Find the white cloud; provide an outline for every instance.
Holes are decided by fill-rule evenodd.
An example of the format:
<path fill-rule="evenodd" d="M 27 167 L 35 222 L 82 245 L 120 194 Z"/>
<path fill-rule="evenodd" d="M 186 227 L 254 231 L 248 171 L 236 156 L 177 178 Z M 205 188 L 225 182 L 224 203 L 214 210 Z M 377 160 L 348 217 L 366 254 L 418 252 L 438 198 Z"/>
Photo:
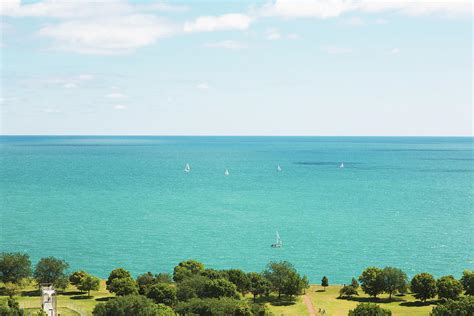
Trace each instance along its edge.
<path fill-rule="evenodd" d="M 88 54 L 115 54 L 131 52 L 134 49 L 154 43 L 157 39 L 167 37 L 175 32 L 174 27 L 170 24 L 151 15 L 129 15 L 131 16 L 88 20 L 77 20 L 46 26 L 40 29 L 39 34 L 46 37 L 52 38 L 55 42 L 56 49 Z"/>
<path fill-rule="evenodd" d="M 365 21 L 362 18 L 358 17 L 352 17 L 344 21 L 344 24 L 351 26 L 352 26 L 356 27 L 365 25 Z"/>
<path fill-rule="evenodd" d="M 232 49 L 236 50 L 239 49 L 243 49 L 247 48 L 247 45 L 243 43 L 237 41 L 229 40 L 224 40 L 224 41 L 209 43 L 207 43 L 203 45 L 204 47 L 217 48 Z"/>
<path fill-rule="evenodd" d="M 386 24 L 389 22 L 385 19 L 381 18 L 377 18 L 375 21 L 375 24 L 384 25 L 382 24 Z"/>
<path fill-rule="evenodd" d="M 115 104 L 113 108 L 116 110 L 122 110 L 127 109 L 127 106 L 126 105 L 118 104 L 116 106 Z"/>
<path fill-rule="evenodd" d="M 273 28 L 271 29 L 267 29 L 266 34 L 267 41 L 268 40 L 278 40 L 282 37 L 278 29 Z"/>
<path fill-rule="evenodd" d="M 165 3 L 133 4 L 126 1 L 118 0 L 103 0 L 99 1 L 93 0 L 83 0 L 79 1 L 63 0 L 45 0 L 38 2 L 30 3 L 26 4 L 21 2 L 21 0 L 2 0 L 0 3 L 0 15 L 19 17 L 45 17 L 66 19 L 69 18 L 79 18 L 102 17 L 141 13 L 149 13 L 153 11 L 164 11 L 169 12 L 186 11 L 188 7 L 180 5 L 172 5 Z"/>
<path fill-rule="evenodd" d="M 126 98 L 127 96 L 121 93 L 117 92 L 113 92 L 113 93 L 106 94 L 105 96 L 106 98 L 119 99 Z"/>
<path fill-rule="evenodd" d="M 390 50 L 389 53 L 391 55 L 396 55 L 400 53 L 400 49 L 398 48 L 394 48 Z"/>
<path fill-rule="evenodd" d="M 351 53 L 353 50 L 350 48 L 341 47 L 333 46 L 325 46 L 321 48 L 321 50 L 329 54 L 334 55 L 343 55 Z"/>
<path fill-rule="evenodd" d="M 77 84 L 73 83 L 66 83 L 62 85 L 64 86 L 62 87 L 69 89 L 73 88 L 77 88 L 78 86 Z"/>
<path fill-rule="evenodd" d="M 196 86 L 198 89 L 205 90 L 209 89 L 209 85 L 207 83 L 203 82 L 202 83 L 198 83 Z"/>
<path fill-rule="evenodd" d="M 186 22 L 184 25 L 184 32 L 208 32 L 212 31 L 233 30 L 245 30 L 249 27 L 252 20 L 249 15 L 234 13 L 217 16 L 201 16 L 197 18 L 192 22 Z"/>
<path fill-rule="evenodd" d="M 473 11 L 470 1 L 431 0 L 396 0 L 386 1 L 364 0 L 300 0 L 296 1 L 292 0 L 275 0 L 274 2 L 263 6 L 260 12 L 261 16 L 276 16 L 288 18 L 310 17 L 323 19 L 337 17 L 345 13 L 352 12 L 366 12 L 370 13 L 387 12 L 395 12 L 410 15 L 417 15 L 436 14 L 446 16 L 452 16 L 471 15 Z"/>

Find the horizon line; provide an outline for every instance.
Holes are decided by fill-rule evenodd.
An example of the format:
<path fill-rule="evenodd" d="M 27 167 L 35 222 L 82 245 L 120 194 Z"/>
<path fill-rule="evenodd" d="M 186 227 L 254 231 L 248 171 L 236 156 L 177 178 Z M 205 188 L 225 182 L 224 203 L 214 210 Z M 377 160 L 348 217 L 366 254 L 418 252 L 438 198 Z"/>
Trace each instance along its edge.
<path fill-rule="evenodd" d="M 63 136 L 76 137 L 94 136 L 101 137 L 427 137 L 443 137 L 447 138 L 451 137 L 455 137 L 474 138 L 474 134 L 468 135 L 382 135 L 366 135 L 362 134 L 358 135 L 261 135 L 257 134 L 253 135 L 218 134 L 204 134 L 200 135 L 192 134 L 0 134 L 0 137 L 23 137 L 27 136 L 32 137 L 43 137 L 47 136 L 52 137 L 65 137 Z"/>

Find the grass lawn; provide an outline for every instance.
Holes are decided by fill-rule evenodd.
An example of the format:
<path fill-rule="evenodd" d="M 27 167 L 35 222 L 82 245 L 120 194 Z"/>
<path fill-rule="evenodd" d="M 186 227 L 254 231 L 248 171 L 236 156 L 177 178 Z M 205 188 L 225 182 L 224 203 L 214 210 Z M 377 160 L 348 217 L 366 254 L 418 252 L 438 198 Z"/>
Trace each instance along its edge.
<path fill-rule="evenodd" d="M 92 315 L 92 310 L 97 303 L 106 301 L 115 296 L 107 291 L 105 285 L 105 280 L 101 280 L 99 291 L 91 291 L 91 298 L 84 295 L 73 287 L 69 287 L 65 292 L 57 297 L 58 307 L 58 313 L 64 316 Z M 360 296 L 350 299 L 338 299 L 340 286 L 336 285 L 327 287 L 325 292 L 321 286 L 313 285 L 306 292 L 313 304 L 316 312 L 320 309 L 324 309 L 327 315 L 347 315 L 348 311 L 353 308 L 360 302 L 374 301 L 359 290 Z M 386 308 L 392 310 L 393 315 L 413 315 L 428 316 L 434 305 L 424 305 L 415 300 L 411 293 L 404 296 L 394 296 L 392 301 L 388 302 L 388 295 L 383 295 L 375 302 Z M 302 296 L 298 297 L 292 301 L 283 298 L 280 302 L 276 295 L 272 295 L 268 298 L 258 298 L 258 302 L 266 304 L 271 312 L 276 316 L 300 316 L 309 315 Z M 40 297 L 35 294 L 35 288 L 31 286 L 22 290 L 22 295 L 16 297 L 19 302 L 21 307 L 33 312 L 39 310 L 41 302 Z M 252 303 L 252 295 L 245 297 Z M 5 299 L 5 297 L 0 297 L 0 300 Z"/>
<path fill-rule="evenodd" d="M 310 298 L 317 314 L 320 309 L 324 309 L 327 315 L 347 315 L 349 310 L 354 308 L 360 302 L 371 302 L 374 301 L 359 289 L 359 295 L 350 300 L 344 299 L 338 299 L 339 293 L 341 286 L 336 285 L 327 287 L 325 292 L 321 286 L 313 285 L 306 292 Z M 384 308 L 390 309 L 394 315 L 411 315 L 428 316 L 434 305 L 423 305 L 418 303 L 412 295 L 408 294 L 404 296 L 394 296 L 392 301 L 388 303 L 388 295 L 381 295 L 379 300 L 375 301 Z M 271 302 L 267 304 L 271 312 L 278 316 L 284 315 L 287 316 L 298 316 L 309 315 L 306 307 L 300 296 L 294 305 L 286 306 L 276 306 Z"/>

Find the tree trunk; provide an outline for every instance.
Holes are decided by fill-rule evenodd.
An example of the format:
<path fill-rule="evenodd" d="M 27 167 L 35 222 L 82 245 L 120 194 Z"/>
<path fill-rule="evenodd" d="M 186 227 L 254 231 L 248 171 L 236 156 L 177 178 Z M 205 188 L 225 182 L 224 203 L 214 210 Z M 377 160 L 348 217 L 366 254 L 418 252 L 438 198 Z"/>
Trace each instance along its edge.
<path fill-rule="evenodd" d="M 392 291 L 390 291 L 389 294 L 389 298 L 391 301 L 392 297 Z"/>
<path fill-rule="evenodd" d="M 256 294 L 253 294 L 253 300 L 255 304 L 256 301 Z"/>

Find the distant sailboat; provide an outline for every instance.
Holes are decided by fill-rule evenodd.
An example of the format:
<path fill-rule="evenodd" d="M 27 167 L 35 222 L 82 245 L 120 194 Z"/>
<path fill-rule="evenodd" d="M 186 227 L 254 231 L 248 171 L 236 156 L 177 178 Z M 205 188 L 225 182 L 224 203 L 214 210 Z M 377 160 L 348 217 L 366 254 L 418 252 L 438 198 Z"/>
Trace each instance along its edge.
<path fill-rule="evenodd" d="M 280 165 L 278 163 L 277 168 L 278 173 L 279 172 L 283 170 L 282 169 Z"/>
<path fill-rule="evenodd" d="M 282 246 L 282 242 L 279 234 L 277 230 L 276 235 L 276 243 L 272 244 L 271 247 L 274 248 L 281 248 Z"/>
<path fill-rule="evenodd" d="M 227 176 L 229 176 L 229 173 L 228 169 L 225 169 L 224 175 Z"/>
<path fill-rule="evenodd" d="M 191 170 L 191 168 L 189 164 L 187 162 L 184 169 L 184 172 L 189 173 Z"/>
<path fill-rule="evenodd" d="M 344 163 L 341 163 L 339 167 L 340 168 L 344 168 Z"/>

